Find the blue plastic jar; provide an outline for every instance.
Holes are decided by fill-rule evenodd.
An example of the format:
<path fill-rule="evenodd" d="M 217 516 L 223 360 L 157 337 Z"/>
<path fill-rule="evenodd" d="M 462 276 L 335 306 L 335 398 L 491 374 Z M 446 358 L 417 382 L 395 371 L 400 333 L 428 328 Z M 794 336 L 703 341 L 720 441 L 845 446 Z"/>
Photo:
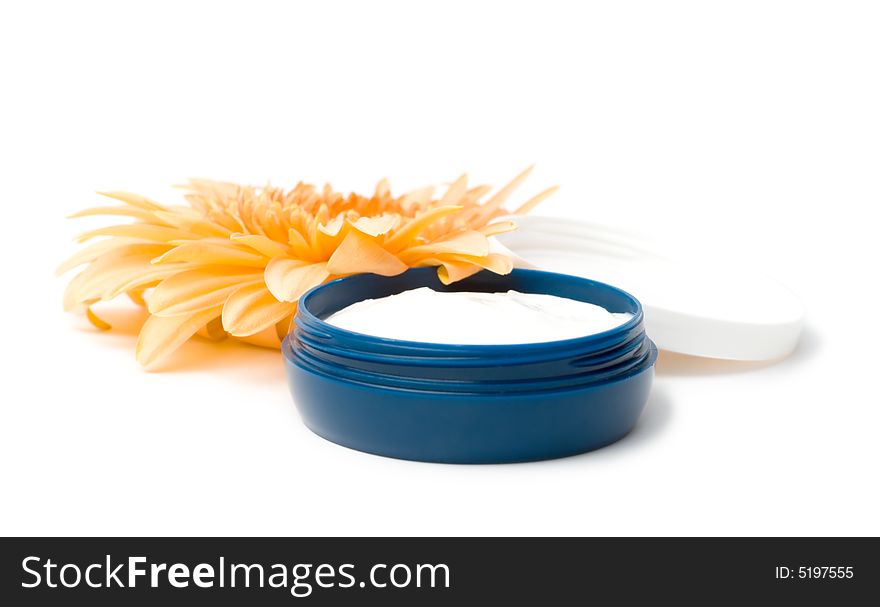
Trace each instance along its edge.
<path fill-rule="evenodd" d="M 631 430 L 644 406 L 650 389 L 657 349 L 645 334 L 641 304 L 632 296 L 612 286 L 573 276 L 530 270 L 516 270 L 504 276 L 485 271 L 449 286 L 441 284 L 434 268 L 420 268 L 392 277 L 363 274 L 340 279 L 312 289 L 300 299 L 293 332 L 285 339 L 283 347 L 290 388 L 305 424 L 321 437 L 355 449 L 398 458 L 449 463 L 497 463 L 556 458 L 594 449 L 618 440 Z M 322 319 L 358 301 L 382 297 L 425 286 L 437 291 L 520 292 L 549 294 L 597 304 L 613 312 L 630 312 L 634 317 L 614 329 L 574 339 L 530 344 L 498 345 L 455 345 L 392 340 L 330 326 Z"/>

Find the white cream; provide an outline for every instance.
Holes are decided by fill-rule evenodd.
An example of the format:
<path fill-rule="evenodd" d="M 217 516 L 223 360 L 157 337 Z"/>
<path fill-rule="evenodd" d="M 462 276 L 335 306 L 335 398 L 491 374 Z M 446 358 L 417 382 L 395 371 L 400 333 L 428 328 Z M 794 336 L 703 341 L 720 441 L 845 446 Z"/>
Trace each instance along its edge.
<path fill-rule="evenodd" d="M 504 344 L 535 343 L 576 338 L 605 331 L 623 324 L 633 316 L 629 313 L 613 313 L 600 306 L 557 296 L 509 291 L 504 293 L 455 292 L 443 293 L 423 287 L 387 297 L 357 302 L 331 315 L 326 322 L 340 328 L 385 338 L 447 344 Z"/>

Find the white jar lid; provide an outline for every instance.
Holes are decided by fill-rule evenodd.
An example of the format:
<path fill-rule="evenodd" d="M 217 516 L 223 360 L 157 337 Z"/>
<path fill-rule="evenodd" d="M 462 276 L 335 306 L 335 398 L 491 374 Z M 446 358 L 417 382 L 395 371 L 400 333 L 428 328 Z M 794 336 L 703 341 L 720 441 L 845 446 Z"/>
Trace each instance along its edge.
<path fill-rule="evenodd" d="M 804 310 L 798 298 L 781 285 L 747 268 L 731 268 L 703 259 L 697 261 L 673 258 L 646 247 L 645 243 L 623 232 L 594 224 L 543 216 L 505 217 L 519 223 L 519 230 L 498 236 L 496 244 L 513 255 L 519 267 L 528 267 L 580 276 L 611 284 L 631 293 L 643 303 L 647 333 L 660 349 L 696 356 L 743 361 L 766 361 L 784 357 L 795 348 L 803 326 Z"/>

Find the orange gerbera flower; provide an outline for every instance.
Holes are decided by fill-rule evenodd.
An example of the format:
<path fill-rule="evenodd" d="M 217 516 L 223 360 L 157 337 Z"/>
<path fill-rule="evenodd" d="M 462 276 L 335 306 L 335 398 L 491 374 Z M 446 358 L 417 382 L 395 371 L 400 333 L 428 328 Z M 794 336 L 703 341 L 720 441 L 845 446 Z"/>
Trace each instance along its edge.
<path fill-rule="evenodd" d="M 489 236 L 515 229 L 513 222 L 492 220 L 509 212 L 502 205 L 527 176 L 529 168 L 482 203 L 491 188 L 484 186 L 469 188 L 465 175 L 454 181 L 440 198 L 433 198 L 434 188 L 425 188 L 394 198 L 386 180 L 379 182 L 372 196 L 347 195 L 301 183 L 290 190 L 197 180 L 184 186 L 189 206 L 164 206 L 138 195 L 115 192 L 104 194 L 125 204 L 92 208 L 73 216 L 112 215 L 133 217 L 135 222 L 95 229 L 79 236 L 79 242 L 105 237 L 81 250 L 58 269 L 59 274 L 83 264 L 89 264 L 68 284 L 64 299 L 65 310 L 84 309 L 91 322 L 104 330 L 110 326 L 92 312 L 91 305 L 125 294 L 148 309 L 150 314 L 140 331 L 135 355 L 142 364 L 148 367 L 197 333 L 214 339 L 229 335 L 276 348 L 289 329 L 298 298 L 312 287 L 337 277 L 366 272 L 395 276 L 410 267 L 437 266 L 439 279 L 449 284 L 485 268 L 502 275 L 512 269 L 510 258 L 490 251 Z M 551 187 L 519 206 L 514 213 L 524 213 L 556 190 Z"/>

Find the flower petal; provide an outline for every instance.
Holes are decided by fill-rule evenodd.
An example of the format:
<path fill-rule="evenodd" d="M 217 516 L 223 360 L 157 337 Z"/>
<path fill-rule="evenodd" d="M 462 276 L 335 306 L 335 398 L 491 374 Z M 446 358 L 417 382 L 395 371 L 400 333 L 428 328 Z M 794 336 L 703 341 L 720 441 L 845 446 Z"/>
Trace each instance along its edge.
<path fill-rule="evenodd" d="M 90 216 L 123 216 L 132 217 L 147 222 L 151 222 L 162 223 L 153 212 L 138 207 L 128 206 L 106 206 L 104 207 L 92 207 L 74 213 L 68 216 L 68 218 L 78 218 Z"/>
<path fill-rule="evenodd" d="M 462 174 L 456 181 L 451 184 L 439 203 L 439 206 L 458 205 L 467 192 L 467 185 L 468 179 L 466 174 Z"/>
<path fill-rule="evenodd" d="M 401 198 L 399 203 L 401 207 L 405 212 L 409 212 L 414 208 L 421 208 L 429 203 L 435 190 L 435 186 L 428 186 L 426 187 L 420 188 L 407 193 Z"/>
<path fill-rule="evenodd" d="M 487 237 L 479 231 L 467 230 L 438 239 L 426 244 L 406 249 L 399 254 L 404 262 L 410 263 L 425 255 L 434 256 L 444 253 L 458 254 L 476 256 L 486 256 L 489 252 L 489 243 Z"/>
<path fill-rule="evenodd" d="M 126 291 L 126 294 L 132 302 L 139 306 L 143 308 L 148 307 L 143 297 L 143 295 L 145 288 L 134 288 Z"/>
<path fill-rule="evenodd" d="M 327 262 L 311 263 L 286 257 L 279 257 L 271 260 L 267 266 L 264 274 L 265 284 L 274 297 L 279 301 L 292 302 L 296 301 L 300 296 L 313 287 L 322 283 L 331 275 L 327 270 Z"/>
<path fill-rule="evenodd" d="M 262 282 L 262 273 L 231 267 L 210 267 L 180 272 L 162 281 L 150 295 L 148 305 L 150 313 L 162 316 L 168 316 L 191 313 L 223 305 L 230 294 L 243 284 Z"/>
<path fill-rule="evenodd" d="M 301 232 L 294 228 L 290 228 L 288 232 L 288 243 L 294 256 L 303 259 L 313 259 L 314 254 L 306 239 Z"/>
<path fill-rule="evenodd" d="M 326 224 L 316 223 L 315 229 L 312 231 L 312 235 L 310 251 L 320 259 L 327 259 L 344 240 L 347 235 L 352 229 L 350 222 L 346 221 L 345 217 L 340 215 L 335 218 Z"/>
<path fill-rule="evenodd" d="M 190 314 L 167 317 L 155 316 L 151 315 L 142 327 L 138 337 L 136 349 L 136 358 L 145 367 L 150 367 L 175 350 L 191 337 L 201 328 L 207 325 L 215 318 L 220 315 L 220 307 L 215 307 Z"/>
<path fill-rule="evenodd" d="M 201 241 L 192 241 L 179 245 L 153 260 L 152 263 L 157 264 L 184 262 L 218 265 L 233 265 L 263 268 L 267 261 L 266 257 L 229 241 L 224 244 Z"/>
<path fill-rule="evenodd" d="M 117 191 L 110 192 L 96 192 L 100 195 L 108 197 L 125 203 L 131 206 L 147 210 L 163 210 L 165 207 L 145 197 L 127 192 Z"/>
<path fill-rule="evenodd" d="M 517 230 L 518 225 L 512 221 L 496 221 L 480 228 L 478 231 L 487 237 L 509 232 Z"/>
<path fill-rule="evenodd" d="M 207 217 L 192 209 L 178 207 L 167 211 L 157 211 L 153 214 L 159 219 L 170 226 L 185 230 L 201 236 L 210 237 L 221 237 L 225 238 L 229 237 L 232 232 L 228 227 Z"/>
<path fill-rule="evenodd" d="M 331 220 L 326 224 L 318 223 L 317 230 L 324 234 L 330 236 L 337 236 L 344 224 L 344 218 L 342 215 L 338 215 Z"/>
<path fill-rule="evenodd" d="M 116 237 L 95 242 L 88 245 L 76 253 L 59 266 L 55 271 L 56 276 L 62 275 L 73 268 L 83 264 L 91 262 L 109 251 L 133 244 L 145 244 L 146 241 L 133 238 L 128 238 Z"/>
<path fill-rule="evenodd" d="M 155 242 L 166 242 L 177 239 L 192 239 L 198 236 L 188 231 L 156 225 L 140 223 L 134 223 L 103 227 L 79 235 L 75 240 L 82 242 L 98 236 L 111 236 L 130 237 Z"/>
<path fill-rule="evenodd" d="M 444 217 L 454 214 L 460 211 L 464 207 L 454 206 L 440 206 L 432 208 L 418 215 L 402 226 L 396 231 L 385 241 L 385 247 L 392 252 L 396 252 L 406 247 L 416 236 L 433 223 Z"/>
<path fill-rule="evenodd" d="M 327 270 L 330 274 L 343 275 L 366 272 L 388 276 L 400 274 L 409 267 L 394 255 L 386 250 L 372 238 L 357 230 L 351 230 L 327 262 Z"/>
<path fill-rule="evenodd" d="M 226 331 L 235 336 L 245 336 L 252 335 L 272 326 L 292 313 L 294 309 L 294 304 L 278 301 L 262 283 L 243 285 L 231 293 L 223 306 L 222 315 L 223 326 Z"/>
<path fill-rule="evenodd" d="M 486 201 L 481 208 L 481 217 L 485 220 L 489 218 L 494 212 L 498 210 L 518 186 L 527 178 L 534 168 L 534 165 L 528 167 Z"/>
<path fill-rule="evenodd" d="M 184 269 L 190 269 L 190 266 L 176 267 L 155 267 L 149 261 L 166 250 L 165 245 L 147 244 L 135 244 L 118 248 L 108 252 L 95 260 L 69 283 L 65 293 L 65 309 L 70 309 L 80 303 L 111 299 L 129 289 L 145 285 L 165 278 Z"/>
<path fill-rule="evenodd" d="M 447 258 L 427 258 L 418 264 L 422 266 L 437 266 L 437 274 L 442 283 L 447 285 L 458 281 L 468 277 L 480 271 L 481 267 L 465 261 L 459 261 Z"/>
<path fill-rule="evenodd" d="M 438 276 L 443 284 L 450 284 L 463 279 L 481 270 L 486 269 L 498 274 L 504 275 L 510 273 L 513 268 L 512 261 L 505 255 L 492 253 L 483 257 L 459 255 L 444 255 L 420 260 L 416 266 L 438 266 Z"/>
<path fill-rule="evenodd" d="M 86 306 L 86 314 L 89 321 L 97 328 L 105 331 L 111 329 L 111 325 L 96 315 L 93 311 L 90 306 Z"/>
<path fill-rule="evenodd" d="M 270 326 L 259 332 L 251 335 L 235 337 L 241 341 L 258 347 L 278 349 L 281 344 L 276 327 Z M 284 323 L 284 319 L 280 322 Z"/>
<path fill-rule="evenodd" d="M 476 186 L 468 190 L 466 195 L 469 199 L 473 200 L 477 200 L 481 198 L 486 194 L 491 191 L 492 187 L 489 185 L 479 185 L 481 186 Z"/>
<path fill-rule="evenodd" d="M 385 234 L 397 226 L 399 222 L 399 215 L 383 214 L 377 216 L 361 217 L 352 223 L 354 228 L 368 235 L 375 237 Z"/>
<path fill-rule="evenodd" d="M 230 236 L 234 242 L 243 244 L 253 249 L 264 256 L 271 258 L 286 255 L 288 251 L 285 245 L 261 235 L 254 235 L 237 233 Z"/>
<path fill-rule="evenodd" d="M 481 267 L 501 275 L 509 274 L 513 268 L 513 262 L 508 256 L 497 253 L 492 253 L 482 257 L 459 255 L 450 255 L 448 258 L 456 261 L 470 263 Z"/>
<path fill-rule="evenodd" d="M 221 341 L 227 338 L 228 334 L 222 329 L 222 319 L 218 316 L 212 320 L 203 327 L 198 330 L 196 334 L 209 340 L 214 341 Z"/>
<path fill-rule="evenodd" d="M 446 260 L 442 264 L 437 270 L 438 277 L 442 283 L 448 285 L 466 278 L 480 271 L 481 267 L 465 264 L 456 264 L 450 261 Z"/>
<path fill-rule="evenodd" d="M 526 214 L 541 202 L 556 192 L 559 188 L 559 186 L 554 186 L 539 193 L 524 203 L 514 211 L 514 214 L 519 215 Z"/>

